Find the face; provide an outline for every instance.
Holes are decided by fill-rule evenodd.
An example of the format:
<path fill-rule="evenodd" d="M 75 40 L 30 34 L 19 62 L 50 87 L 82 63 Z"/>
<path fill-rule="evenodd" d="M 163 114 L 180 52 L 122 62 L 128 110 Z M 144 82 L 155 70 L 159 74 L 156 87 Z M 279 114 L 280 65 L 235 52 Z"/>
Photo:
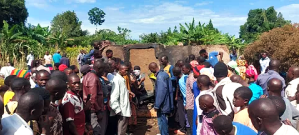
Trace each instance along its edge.
<path fill-rule="evenodd" d="M 168 60 L 164 60 L 166 59 L 162 57 L 160 60 L 160 63 L 163 65 L 167 65 L 168 64 Z"/>
<path fill-rule="evenodd" d="M 78 94 L 80 90 L 81 90 L 80 85 L 80 78 L 78 77 L 71 77 L 69 83 L 68 82 L 69 86 L 69 87 L 72 91 L 76 91 Z"/>
<path fill-rule="evenodd" d="M 290 68 L 287 73 L 287 78 L 288 80 L 292 80 L 294 77 L 293 73 L 292 68 Z"/>
<path fill-rule="evenodd" d="M 233 103 L 235 107 L 245 106 L 244 105 L 244 101 L 245 103 L 244 99 L 242 99 L 239 95 L 235 94 L 234 95 Z"/>
<path fill-rule="evenodd" d="M 130 69 L 126 66 L 121 66 L 123 67 L 120 67 L 119 73 L 123 76 L 127 75 L 129 70 Z"/>
<path fill-rule="evenodd" d="M 189 69 L 184 66 L 183 65 L 182 70 L 183 74 L 188 75 L 190 73 L 190 69 Z"/>
<path fill-rule="evenodd" d="M 208 53 L 206 52 L 199 55 L 203 57 L 206 59 L 208 58 Z"/>
<path fill-rule="evenodd" d="M 262 53 L 262 58 L 266 58 L 267 57 L 266 53 Z"/>
<path fill-rule="evenodd" d="M 252 123 L 256 130 L 261 131 L 261 120 L 257 117 L 254 115 L 253 110 L 251 110 L 251 108 L 248 109 L 249 117 L 250 118 Z"/>
<path fill-rule="evenodd" d="M 36 83 L 41 87 L 45 87 L 47 82 L 50 78 L 50 75 L 46 73 L 41 73 L 41 74 L 36 76 Z"/>
<path fill-rule="evenodd" d="M 111 53 L 106 53 L 106 55 L 108 58 L 112 58 L 113 56 L 113 52 L 109 52 Z"/>
<path fill-rule="evenodd" d="M 149 69 L 151 72 L 155 74 L 156 73 L 156 69 L 155 68 L 150 66 Z"/>
<path fill-rule="evenodd" d="M 47 50 L 46 55 L 49 55 L 49 52 Z"/>

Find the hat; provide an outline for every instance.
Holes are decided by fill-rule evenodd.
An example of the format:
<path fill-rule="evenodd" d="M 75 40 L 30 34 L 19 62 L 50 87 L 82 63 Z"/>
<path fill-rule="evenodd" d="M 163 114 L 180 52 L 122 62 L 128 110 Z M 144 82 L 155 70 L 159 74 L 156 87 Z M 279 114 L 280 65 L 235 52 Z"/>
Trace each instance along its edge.
<path fill-rule="evenodd" d="M 80 70 L 80 72 L 84 74 L 90 71 L 91 69 L 92 68 L 88 65 L 83 65 Z"/>
<path fill-rule="evenodd" d="M 214 70 L 214 76 L 217 78 L 223 77 L 227 77 L 228 73 L 228 68 L 227 68 L 226 64 L 222 63 L 223 62 L 219 62 L 215 65 Z"/>
<path fill-rule="evenodd" d="M 59 67 L 59 71 L 63 72 L 66 68 L 68 68 L 65 64 L 61 64 Z"/>
<path fill-rule="evenodd" d="M 26 70 L 22 70 L 14 69 L 13 71 L 12 69 L 11 75 L 15 75 L 20 78 L 26 78 L 30 76 L 30 71 Z"/>
<path fill-rule="evenodd" d="M 206 66 L 203 65 L 199 65 L 193 68 L 193 73 L 198 76 L 200 75 L 200 70 Z"/>

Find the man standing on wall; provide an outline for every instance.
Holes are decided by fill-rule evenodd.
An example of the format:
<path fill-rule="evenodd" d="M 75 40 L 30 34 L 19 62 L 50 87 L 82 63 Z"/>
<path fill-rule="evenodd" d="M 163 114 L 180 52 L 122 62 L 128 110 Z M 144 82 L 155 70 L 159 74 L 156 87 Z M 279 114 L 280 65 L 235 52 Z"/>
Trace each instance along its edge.
<path fill-rule="evenodd" d="M 219 54 L 220 58 L 220 61 L 222 61 L 223 57 L 223 52 L 219 52 L 215 51 L 209 53 L 209 55 L 205 49 L 201 49 L 203 50 L 200 50 L 199 54 L 201 54 L 199 55 L 203 57 L 214 67 L 219 61 L 217 57 Z"/>
<path fill-rule="evenodd" d="M 152 62 L 151 64 L 150 62 L 149 69 L 150 71 L 155 74 L 156 78 L 157 78 L 155 84 L 155 99 L 154 108 L 157 112 L 158 123 L 160 132 L 161 135 L 168 135 L 168 120 L 167 115 L 171 113 L 171 110 L 172 112 L 174 108 L 173 97 L 173 93 L 174 91 L 172 87 L 172 82 L 168 74 L 165 72 L 159 69 L 158 65 L 156 63 Z"/>
<path fill-rule="evenodd" d="M 259 62 L 261 67 L 261 74 L 264 74 L 265 73 L 268 66 L 269 66 L 270 60 L 270 59 L 265 52 L 263 53 L 261 53 L 262 58 L 261 58 Z"/>

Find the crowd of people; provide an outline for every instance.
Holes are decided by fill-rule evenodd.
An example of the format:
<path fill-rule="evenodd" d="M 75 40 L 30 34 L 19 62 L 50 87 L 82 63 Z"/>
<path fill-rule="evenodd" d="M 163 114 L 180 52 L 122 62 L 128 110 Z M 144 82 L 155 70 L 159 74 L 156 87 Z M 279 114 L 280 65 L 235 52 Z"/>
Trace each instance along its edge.
<path fill-rule="evenodd" d="M 168 56 L 164 55 L 159 58 L 160 63 L 149 63 L 148 69 L 151 73 L 148 77 L 153 81 L 155 97 L 153 107 L 157 114 L 159 130 L 161 135 L 176 134 L 201 135 L 298 135 L 299 125 L 298 121 L 299 115 L 299 67 L 293 65 L 287 72 L 286 78 L 280 75 L 280 61 L 268 58 L 266 53 L 261 53 L 260 68 L 247 63 L 243 56 L 237 57 L 237 53 L 233 50 L 230 56 L 231 61 L 226 64 L 223 61 L 223 52 L 208 52 L 203 48 L 197 56 L 191 54 L 184 60 L 178 60 L 174 65 L 170 64 Z M 52 56 L 47 51 L 43 59 L 35 59 L 31 51 L 27 57 L 28 70 L 14 68 L 13 63 L 9 63 L 1 68 L 0 75 L 4 83 L 0 88 L 0 101 L 1 135 L 120 135 L 133 134 L 137 124 L 137 113 L 141 95 L 146 91 L 144 85 L 145 77 L 141 72 L 140 66 L 136 65 L 132 66 L 131 62 L 124 62 L 119 58 L 113 57 L 113 50 L 106 49 L 106 56 L 102 56 L 104 49 L 110 45 L 109 40 L 93 41 L 93 49 L 88 53 L 82 50 L 77 58 L 78 66 L 71 64 L 65 53 L 61 56 L 59 50 Z"/>

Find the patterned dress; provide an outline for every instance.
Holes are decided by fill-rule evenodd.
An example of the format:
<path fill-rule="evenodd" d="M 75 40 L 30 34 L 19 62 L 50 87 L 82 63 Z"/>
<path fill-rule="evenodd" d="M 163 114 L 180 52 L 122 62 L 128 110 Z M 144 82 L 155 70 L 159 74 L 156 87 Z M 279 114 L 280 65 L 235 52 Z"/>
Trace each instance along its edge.
<path fill-rule="evenodd" d="M 238 67 L 240 71 L 240 75 L 244 81 L 246 78 L 246 71 L 248 64 L 247 66 L 247 61 L 245 60 L 237 60 Z"/>

